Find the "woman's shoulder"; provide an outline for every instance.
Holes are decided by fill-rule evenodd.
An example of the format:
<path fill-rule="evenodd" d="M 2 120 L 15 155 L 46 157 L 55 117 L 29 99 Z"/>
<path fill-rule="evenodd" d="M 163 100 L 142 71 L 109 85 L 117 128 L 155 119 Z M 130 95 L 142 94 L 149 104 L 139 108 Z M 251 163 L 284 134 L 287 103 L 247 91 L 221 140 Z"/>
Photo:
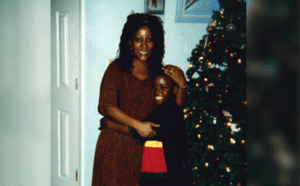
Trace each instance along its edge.
<path fill-rule="evenodd" d="M 121 68 L 117 61 L 115 60 L 109 64 L 106 70 L 108 72 L 120 73 L 121 72 Z"/>

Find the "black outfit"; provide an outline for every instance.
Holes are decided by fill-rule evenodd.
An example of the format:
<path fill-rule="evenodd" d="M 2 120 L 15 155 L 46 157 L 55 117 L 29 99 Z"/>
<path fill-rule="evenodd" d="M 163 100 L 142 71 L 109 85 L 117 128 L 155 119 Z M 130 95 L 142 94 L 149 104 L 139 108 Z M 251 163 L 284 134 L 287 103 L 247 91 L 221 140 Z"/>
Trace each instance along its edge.
<path fill-rule="evenodd" d="M 185 123 L 183 117 L 183 110 L 175 101 L 175 97 L 173 97 L 155 109 L 149 118 L 148 118 L 143 121 L 149 121 L 160 125 L 161 127 L 153 128 L 157 133 L 156 137 L 150 138 L 145 138 L 141 137 L 135 129 L 129 128 L 130 132 L 132 136 L 139 145 L 143 145 L 147 140 L 151 140 L 162 141 L 165 157 L 167 168 L 167 178 L 164 182 L 167 180 L 168 184 L 163 184 L 164 186 L 168 185 L 173 186 L 186 186 L 191 185 L 192 179 L 192 174 L 191 169 L 188 165 L 187 145 L 186 136 L 186 130 Z M 147 182 L 150 186 L 151 179 L 146 178 Z M 144 185 L 143 182 L 143 176 L 142 179 L 142 185 Z M 153 184 L 155 181 L 153 179 Z"/>

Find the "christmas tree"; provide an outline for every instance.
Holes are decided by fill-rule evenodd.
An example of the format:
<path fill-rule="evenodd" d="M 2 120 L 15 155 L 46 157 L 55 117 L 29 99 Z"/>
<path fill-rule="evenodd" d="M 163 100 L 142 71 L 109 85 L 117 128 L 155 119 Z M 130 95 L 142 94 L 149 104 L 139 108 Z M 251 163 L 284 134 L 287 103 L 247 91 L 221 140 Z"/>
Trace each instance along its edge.
<path fill-rule="evenodd" d="M 221 185 L 233 185 L 237 186 L 246 185 L 246 149 L 245 145 L 246 131 L 246 45 L 246 3 L 242 0 L 219 0 L 220 10 L 217 11 L 213 10 L 212 21 L 208 24 L 207 33 L 192 52 L 192 56 L 188 59 L 190 66 L 186 73 L 188 81 L 187 84 L 187 103 L 184 111 L 188 134 L 189 162 L 193 170 L 193 184 L 206 186 Z"/>

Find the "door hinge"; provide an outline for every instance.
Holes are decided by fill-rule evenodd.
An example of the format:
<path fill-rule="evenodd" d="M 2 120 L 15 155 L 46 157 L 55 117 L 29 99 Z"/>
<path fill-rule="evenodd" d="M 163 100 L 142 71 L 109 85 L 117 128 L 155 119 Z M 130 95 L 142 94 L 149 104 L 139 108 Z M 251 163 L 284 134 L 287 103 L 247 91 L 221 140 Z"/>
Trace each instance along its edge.
<path fill-rule="evenodd" d="M 78 78 L 76 78 L 75 81 L 76 90 L 78 90 Z"/>
<path fill-rule="evenodd" d="M 76 181 L 78 181 L 78 170 L 76 170 Z"/>

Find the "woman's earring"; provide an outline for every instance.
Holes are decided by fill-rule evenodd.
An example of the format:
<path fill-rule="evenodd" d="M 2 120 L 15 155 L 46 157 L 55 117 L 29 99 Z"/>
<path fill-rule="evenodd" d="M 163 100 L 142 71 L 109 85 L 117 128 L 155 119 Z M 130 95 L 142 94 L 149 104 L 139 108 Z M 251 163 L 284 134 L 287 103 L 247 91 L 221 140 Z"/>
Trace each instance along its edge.
<path fill-rule="evenodd" d="M 130 50 L 132 50 L 132 47 L 130 47 Z"/>

